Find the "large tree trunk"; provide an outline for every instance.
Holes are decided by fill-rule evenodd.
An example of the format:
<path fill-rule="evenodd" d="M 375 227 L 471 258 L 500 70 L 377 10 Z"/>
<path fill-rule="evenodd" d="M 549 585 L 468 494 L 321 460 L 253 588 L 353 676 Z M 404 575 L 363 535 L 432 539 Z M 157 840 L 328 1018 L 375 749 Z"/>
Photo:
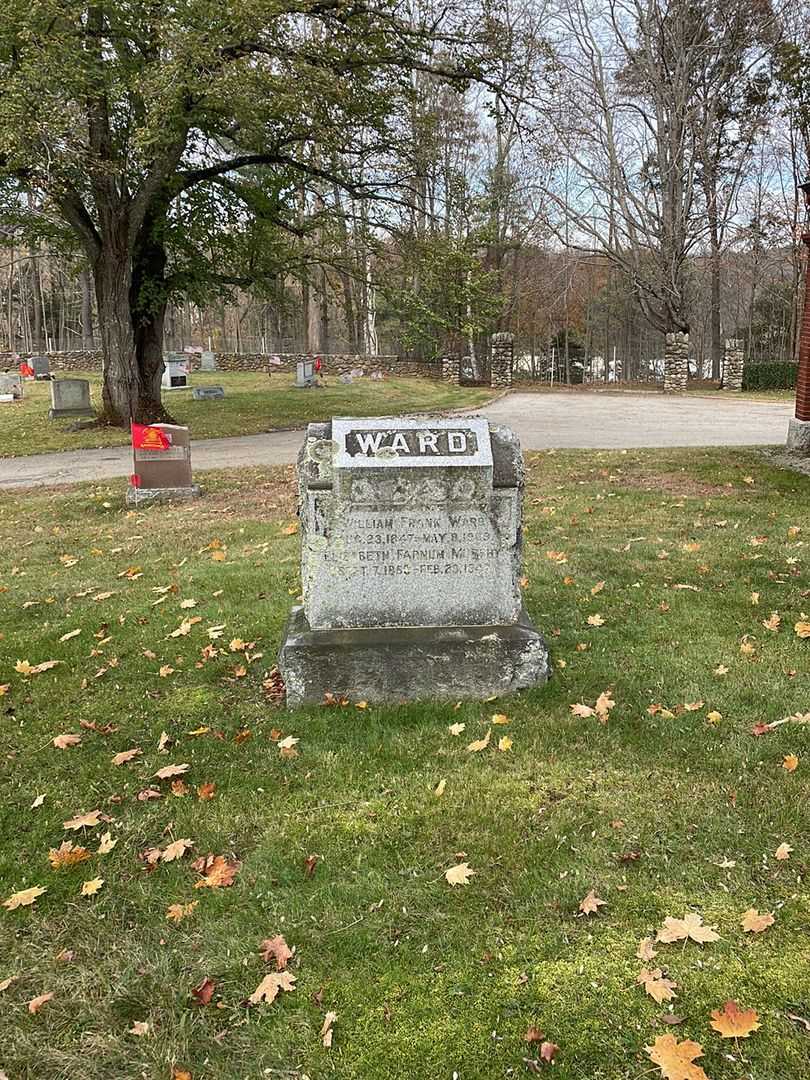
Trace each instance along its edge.
<path fill-rule="evenodd" d="M 103 387 L 102 391 L 103 415 L 107 422 L 124 428 L 139 415 L 139 384 L 130 301 L 131 278 L 129 252 L 113 252 L 106 246 L 99 255 L 93 268 L 99 320 L 102 354 Z"/>

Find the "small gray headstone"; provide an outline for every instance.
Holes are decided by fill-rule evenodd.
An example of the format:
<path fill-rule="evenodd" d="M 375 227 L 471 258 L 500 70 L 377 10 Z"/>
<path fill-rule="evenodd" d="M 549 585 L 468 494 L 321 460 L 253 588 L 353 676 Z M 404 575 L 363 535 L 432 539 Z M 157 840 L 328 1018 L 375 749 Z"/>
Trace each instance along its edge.
<path fill-rule="evenodd" d="M 224 399 L 225 393 L 223 386 L 197 386 L 192 388 L 192 396 L 193 400 L 211 400 Z"/>
<path fill-rule="evenodd" d="M 316 384 L 316 379 L 313 360 L 297 361 L 295 387 L 300 388 L 310 388 Z"/>
<path fill-rule="evenodd" d="M 23 400 L 23 383 L 21 375 L 17 373 L 0 373 L 0 395 L 12 395 L 14 400 Z"/>
<path fill-rule="evenodd" d="M 279 658 L 290 706 L 323 700 L 324 693 L 344 694 L 353 700 L 455 699 L 503 694 L 544 681 L 548 675 L 547 648 L 523 609 L 520 590 L 523 463 L 518 441 L 509 429 L 492 426 L 484 418 L 414 419 L 390 418 L 335 419 L 329 424 L 311 424 L 299 460 L 303 606 L 293 609 Z"/>
<path fill-rule="evenodd" d="M 35 356 L 30 358 L 27 362 L 34 372 L 34 376 L 37 380 L 50 378 L 50 373 L 49 358 L 46 356 Z"/>
<path fill-rule="evenodd" d="M 92 407 L 89 381 L 84 379 L 68 378 L 63 378 L 51 381 L 51 407 L 48 414 L 50 420 L 69 417 L 94 416 L 94 411 Z"/>
<path fill-rule="evenodd" d="M 206 350 L 200 354 L 200 370 L 206 372 L 217 371 L 216 357 L 214 351 Z"/>
<path fill-rule="evenodd" d="M 353 384 L 353 375 L 350 373 L 344 373 L 339 376 L 339 381 L 344 384 Z"/>

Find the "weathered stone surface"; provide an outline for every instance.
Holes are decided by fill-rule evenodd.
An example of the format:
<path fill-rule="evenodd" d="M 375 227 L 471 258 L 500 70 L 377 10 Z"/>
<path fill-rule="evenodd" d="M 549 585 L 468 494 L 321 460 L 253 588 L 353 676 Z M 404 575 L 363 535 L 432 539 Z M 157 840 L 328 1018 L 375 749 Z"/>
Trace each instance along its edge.
<path fill-rule="evenodd" d="M 299 458 L 303 607 L 291 620 L 279 659 L 284 675 L 290 679 L 290 704 L 319 700 L 327 690 L 370 699 L 486 696 L 542 681 L 548 676 L 545 642 L 526 620 L 520 597 L 523 461 L 518 441 L 509 429 L 489 425 L 485 418 L 381 418 L 335 418 L 331 423 L 311 424 Z M 391 664 L 399 665 L 399 672 L 389 680 L 386 673 Z"/>
<path fill-rule="evenodd" d="M 169 353 L 164 358 L 164 369 L 162 375 L 161 384 L 162 390 L 175 390 L 184 389 L 189 386 L 189 374 L 191 367 L 191 360 L 186 354 L 178 353 Z"/>
<path fill-rule="evenodd" d="M 801 420 L 795 417 L 790 420 L 789 425 L 786 446 L 788 450 L 795 453 L 810 454 L 810 421 Z"/>
<path fill-rule="evenodd" d="M 744 342 L 739 339 L 726 339 L 724 349 L 722 390 L 727 391 L 741 391 L 743 387 L 744 365 Z"/>
<path fill-rule="evenodd" d="M 208 350 L 204 350 L 200 355 L 200 370 L 206 372 L 212 372 L 217 370 L 216 354 L 212 351 Z"/>
<path fill-rule="evenodd" d="M 478 699 L 510 693 L 545 682 L 548 676 L 548 656 L 545 643 L 524 612 L 517 622 L 507 625 L 422 627 L 311 631 L 302 607 L 295 607 L 286 628 L 279 661 L 285 680 L 289 708 L 323 701 L 325 693 L 344 694 L 354 701 L 389 702 L 432 699 L 441 700 Z"/>
<path fill-rule="evenodd" d="M 314 362 L 311 358 L 296 362 L 296 376 L 295 387 L 300 388 L 309 388 L 315 385 L 317 381 L 314 368 Z"/>
<path fill-rule="evenodd" d="M 166 502 L 183 501 L 201 496 L 201 487 L 195 483 L 188 486 L 151 488 L 137 487 L 130 484 L 127 488 L 125 502 L 128 507 L 136 508 L 157 502 Z"/>
<path fill-rule="evenodd" d="M 213 400 L 224 399 L 225 393 L 223 386 L 198 386 L 192 388 L 192 399 L 197 400 Z"/>
<path fill-rule="evenodd" d="M 500 332 L 492 335 L 491 345 L 490 382 L 491 386 L 503 389 L 511 388 L 513 377 L 514 349 L 514 339 L 512 334 L 507 332 Z"/>
<path fill-rule="evenodd" d="M 28 362 L 34 372 L 35 379 L 50 379 L 50 364 L 47 356 L 39 355 L 31 357 Z"/>
<path fill-rule="evenodd" d="M 4 395 L 11 394 L 14 400 L 23 400 L 23 382 L 20 373 L 0 373 L 0 395 Z"/>
<path fill-rule="evenodd" d="M 92 407 L 89 381 L 84 379 L 63 378 L 51 381 L 51 407 L 48 414 L 49 419 L 59 419 L 65 417 L 94 416 L 94 411 Z"/>
<path fill-rule="evenodd" d="M 689 341 L 689 333 L 673 332 L 665 335 L 665 345 L 663 387 L 664 393 L 675 392 L 682 392 L 687 389 L 688 373 Z"/>

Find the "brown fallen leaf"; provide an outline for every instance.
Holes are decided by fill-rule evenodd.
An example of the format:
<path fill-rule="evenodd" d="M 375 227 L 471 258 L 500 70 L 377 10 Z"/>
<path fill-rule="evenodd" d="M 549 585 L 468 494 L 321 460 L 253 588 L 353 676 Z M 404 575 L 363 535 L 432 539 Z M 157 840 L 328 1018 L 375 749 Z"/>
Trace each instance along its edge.
<path fill-rule="evenodd" d="M 149 1026 L 148 1022 L 142 1021 L 134 1021 L 131 1028 L 128 1029 L 128 1033 L 134 1036 L 141 1037 L 147 1035 L 149 1032 Z"/>
<path fill-rule="evenodd" d="M 468 744 L 466 748 L 468 752 L 478 752 L 483 750 L 489 746 L 491 735 L 491 729 L 488 729 L 484 738 L 482 739 L 475 740 Z"/>
<path fill-rule="evenodd" d="M 795 772 L 799 764 L 799 759 L 797 755 L 793 754 L 789 754 L 784 756 L 782 764 L 782 768 L 790 773 Z"/>
<path fill-rule="evenodd" d="M 323 1046 L 328 1049 L 332 1048 L 334 1023 L 338 1018 L 338 1014 L 332 1011 L 328 1011 L 325 1016 L 323 1024 L 320 1033 Z"/>
<path fill-rule="evenodd" d="M 779 845 L 774 854 L 774 858 L 779 861 L 785 861 L 789 859 L 790 855 L 794 849 L 791 845 L 784 842 Z"/>
<path fill-rule="evenodd" d="M 169 779 L 186 773 L 190 768 L 190 764 L 185 763 L 181 764 L 174 764 L 166 766 L 156 771 L 153 776 L 160 779 Z"/>
<path fill-rule="evenodd" d="M 646 993 L 650 996 L 659 1004 L 673 999 L 676 995 L 674 991 L 677 987 L 677 983 L 666 978 L 660 968 L 652 970 L 643 968 L 637 977 L 637 983 L 643 986 Z"/>
<path fill-rule="evenodd" d="M 810 622 L 802 621 L 798 621 L 794 626 L 794 630 L 797 636 L 801 639 L 805 639 L 810 638 Z"/>
<path fill-rule="evenodd" d="M 142 752 L 141 748 L 135 748 L 118 753 L 112 759 L 112 764 L 115 766 L 119 766 L 128 762 L 139 756 Z"/>
<path fill-rule="evenodd" d="M 216 791 L 216 786 L 214 782 L 206 782 L 197 787 L 197 793 L 199 801 L 205 801 L 213 799 Z"/>
<path fill-rule="evenodd" d="M 111 833 L 109 831 L 101 835 L 99 846 L 97 850 L 97 854 L 104 855 L 112 851 L 118 842 L 118 840 L 113 838 Z"/>
<path fill-rule="evenodd" d="M 292 958 L 293 952 L 288 946 L 282 935 L 277 935 L 272 938 L 263 940 L 260 945 L 260 954 L 266 963 L 270 963 L 271 959 L 275 961 L 276 969 L 280 971 L 286 969 L 288 961 Z"/>
<path fill-rule="evenodd" d="M 14 975 L 16 976 L 11 976 L 1 981 L 0 982 L 0 993 L 4 992 L 7 989 L 18 979 L 18 976 Z"/>
<path fill-rule="evenodd" d="M 752 908 L 745 911 L 741 917 L 741 926 L 744 932 L 749 933 L 761 933 L 774 924 L 775 920 L 773 913 L 764 913 L 760 914 L 756 909 Z"/>
<path fill-rule="evenodd" d="M 591 890 L 579 904 L 579 911 L 587 916 L 598 912 L 599 906 L 604 906 L 608 903 L 597 896 L 595 890 Z"/>
<path fill-rule="evenodd" d="M 641 960 L 647 962 L 651 961 L 658 953 L 654 948 L 654 939 L 650 937 L 646 937 L 640 942 L 636 952 L 636 957 Z"/>
<path fill-rule="evenodd" d="M 319 856 L 316 854 L 310 854 L 304 861 L 304 871 L 306 879 L 312 878 L 319 860 Z"/>
<path fill-rule="evenodd" d="M 54 992 L 47 992 L 31 999 L 28 1003 L 28 1011 L 32 1014 L 36 1014 L 39 1012 L 43 1005 L 50 1001 L 54 998 Z"/>
<path fill-rule="evenodd" d="M 3 902 L 3 907 L 9 910 L 15 910 L 21 907 L 30 906 L 42 895 L 47 891 L 47 887 L 34 886 L 13 894 Z"/>
<path fill-rule="evenodd" d="M 189 838 L 181 838 L 168 844 L 160 856 L 161 861 L 165 863 L 174 861 L 183 857 L 186 851 L 193 847 L 193 841 Z"/>
<path fill-rule="evenodd" d="M 694 1064 L 695 1059 L 703 1055 L 703 1049 L 701 1045 L 690 1040 L 679 1041 L 670 1033 L 657 1037 L 653 1045 L 644 1048 L 654 1064 L 658 1065 L 665 1080 L 708 1080 L 707 1075 L 701 1067 Z"/>
<path fill-rule="evenodd" d="M 191 994 L 195 1001 L 202 1005 L 208 1005 L 211 1001 L 215 987 L 215 982 L 207 976 L 200 984 L 191 990 Z"/>
<path fill-rule="evenodd" d="M 747 1038 L 755 1030 L 761 1027 L 758 1014 L 754 1009 L 741 1010 L 737 1002 L 731 1000 L 726 1002 L 722 1009 L 712 1011 L 711 1027 L 720 1033 L 723 1038 Z"/>
<path fill-rule="evenodd" d="M 222 855 L 208 857 L 204 862 L 204 877 L 194 884 L 194 888 L 212 888 L 227 887 L 233 885 L 234 879 L 241 866 L 241 862 L 227 860 Z"/>
<path fill-rule="evenodd" d="M 73 733 L 65 733 L 57 736 L 52 740 L 53 746 L 60 749 L 68 749 L 81 744 L 81 736 Z"/>
<path fill-rule="evenodd" d="M 90 855 L 89 850 L 81 846 L 77 846 L 66 840 L 56 849 L 49 849 L 48 859 L 53 870 L 65 869 L 89 859 Z"/>
<path fill-rule="evenodd" d="M 280 990 L 287 991 L 294 991 L 296 978 L 293 974 L 287 971 L 273 972 L 265 976 L 248 1000 L 250 1004 L 257 1004 L 263 1001 L 270 1004 L 275 1000 Z"/>
<path fill-rule="evenodd" d="M 104 879 L 100 877 L 97 877 L 84 882 L 81 889 L 81 895 L 86 897 L 96 895 L 102 887 L 104 883 Z"/>
<path fill-rule="evenodd" d="M 168 921 L 172 921 L 176 924 L 191 916 L 198 905 L 199 901 L 195 901 L 185 904 L 178 903 L 170 905 L 165 916 Z"/>
<path fill-rule="evenodd" d="M 657 933 L 656 940 L 665 943 L 689 939 L 701 944 L 712 942 L 719 940 L 719 935 L 710 927 L 704 925 L 702 917 L 695 913 L 690 912 L 685 914 L 684 919 L 676 919 L 669 916 L 665 918 L 663 926 Z"/>

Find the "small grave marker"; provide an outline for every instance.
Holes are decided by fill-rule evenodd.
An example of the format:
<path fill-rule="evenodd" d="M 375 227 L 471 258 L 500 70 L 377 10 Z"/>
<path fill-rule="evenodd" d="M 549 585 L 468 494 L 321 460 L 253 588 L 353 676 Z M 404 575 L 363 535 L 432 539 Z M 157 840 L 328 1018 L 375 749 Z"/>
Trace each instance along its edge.
<path fill-rule="evenodd" d="M 51 381 L 51 406 L 47 417 L 51 420 L 73 417 L 94 416 L 91 399 L 89 380 L 74 378 L 62 378 Z"/>
<path fill-rule="evenodd" d="M 223 386 L 197 386 L 192 388 L 192 400 L 213 400 L 224 399 L 225 393 Z"/>
<path fill-rule="evenodd" d="M 132 424 L 133 471 L 127 491 L 125 503 L 129 506 L 139 506 L 147 502 L 180 500 L 200 496 L 200 488 L 192 480 L 190 435 L 187 427 L 165 424 L 142 425 Z"/>

